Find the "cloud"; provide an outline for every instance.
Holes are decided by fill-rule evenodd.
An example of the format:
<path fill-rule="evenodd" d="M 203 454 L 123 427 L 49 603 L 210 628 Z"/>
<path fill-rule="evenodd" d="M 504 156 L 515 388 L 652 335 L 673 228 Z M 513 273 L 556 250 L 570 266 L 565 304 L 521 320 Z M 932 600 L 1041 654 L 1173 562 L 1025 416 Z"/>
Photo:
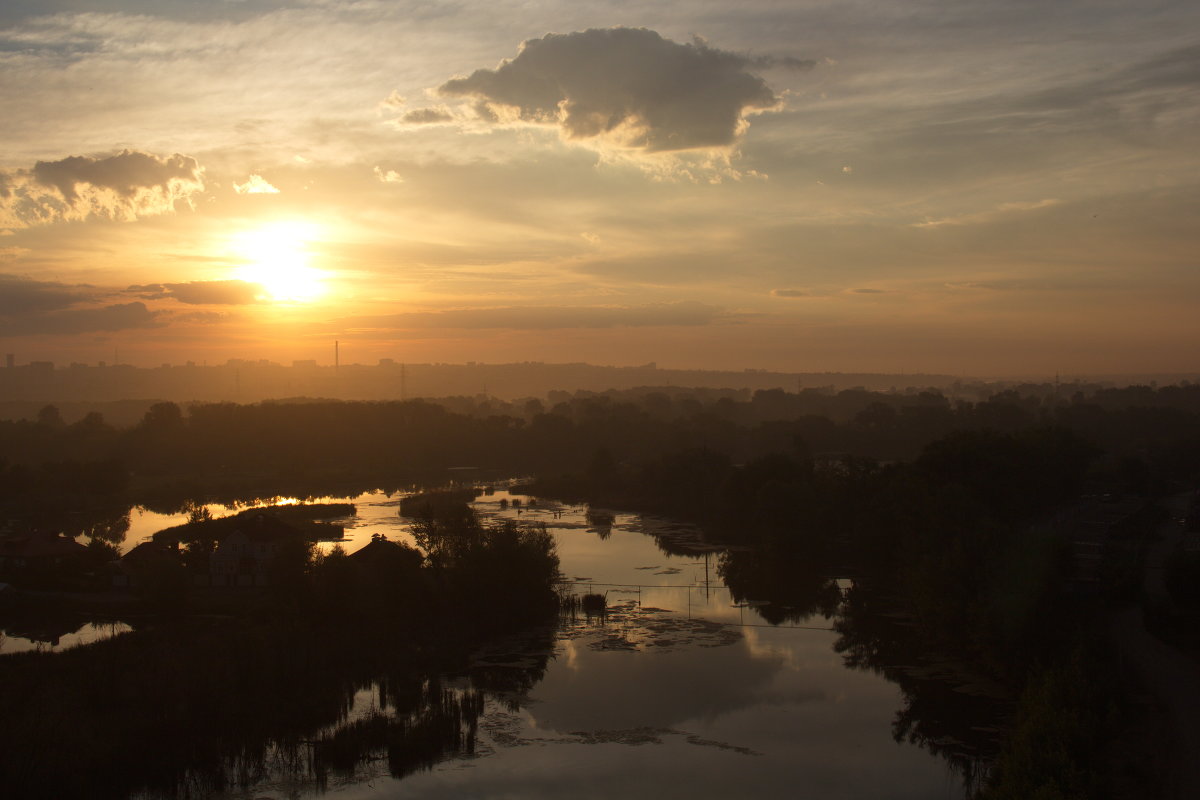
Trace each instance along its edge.
<path fill-rule="evenodd" d="M 981 290 L 1003 292 L 1077 291 L 1082 287 L 1078 282 L 1066 281 L 1054 281 L 1014 278 L 1009 279 L 998 279 L 948 282 L 944 284 L 946 288 L 953 290 Z"/>
<path fill-rule="evenodd" d="M 111 298 L 111 291 L 87 285 L 71 285 L 10 275 L 0 275 L 0 336 L 20 336 L 44 334 L 75 334 L 160 326 L 157 312 L 150 311 L 142 302 L 102 305 L 106 298 Z"/>
<path fill-rule="evenodd" d="M 813 297 L 813 292 L 806 289 L 777 289 L 771 290 L 771 296 L 786 298 L 798 298 Z"/>
<path fill-rule="evenodd" d="M 648 153 L 730 148 L 747 127 L 747 115 L 779 108 L 781 100 L 752 69 L 763 65 L 763 61 L 710 47 L 701 40 L 681 45 L 645 28 L 611 28 L 545 36 L 525 41 L 514 59 L 504 61 L 495 69 L 479 69 L 467 77 L 446 81 L 437 91 L 443 96 L 473 100 L 479 117 L 496 122 L 514 120 L 557 127 L 565 138 L 576 141 L 601 140 Z"/>
<path fill-rule="evenodd" d="M 234 183 L 234 188 L 237 194 L 279 194 L 281 191 L 257 174 L 251 174 L 248 180 L 243 184 Z"/>
<path fill-rule="evenodd" d="M 1022 212 L 1036 211 L 1060 205 L 1061 201 L 1054 198 L 1047 198 L 1037 201 L 1003 203 L 988 211 L 934 219 L 927 219 L 918 223 L 913 223 L 911 227 L 930 229 L 948 226 L 955 226 L 979 224 L 992 222 L 1009 215 Z"/>
<path fill-rule="evenodd" d="M 57 335 L 73 335 L 85 333 L 159 327 L 162 323 L 158 319 L 158 312 L 150 311 L 141 301 L 93 308 L 75 308 L 41 313 L 6 315 L 0 314 L 0 336 L 20 336 L 44 334 Z"/>
<path fill-rule="evenodd" d="M 787 56 L 782 57 L 772 56 L 759 56 L 748 60 L 756 68 L 766 69 L 775 68 L 781 68 L 799 71 L 810 71 L 816 66 L 816 59 L 803 59 Z"/>
<path fill-rule="evenodd" d="M 430 124 L 442 124 L 455 121 L 455 117 L 446 106 L 438 106 L 411 110 L 401 116 L 399 122 L 403 124 L 415 125 Z"/>
<path fill-rule="evenodd" d="M 74 287 L 54 282 L 44 282 L 16 276 L 0 275 L 0 318 L 12 315 L 33 314 L 65 308 L 90 299 L 87 287 Z"/>
<path fill-rule="evenodd" d="M 196 159 L 179 154 L 163 157 L 138 151 L 124 150 L 109 157 L 72 156 L 56 161 L 39 161 L 30 169 L 0 172 L 0 224 L 16 227 L 92 217 L 126 220 L 174 211 L 177 202 L 190 203 L 194 195 L 203 190 L 203 171 Z"/>
<path fill-rule="evenodd" d="M 732 320 L 731 315 L 721 309 L 697 302 L 677 302 L 624 307 L 614 306 L 552 307 L 503 307 L 403 313 L 394 315 L 354 317 L 336 321 L 341 325 L 355 329 L 472 329 L 550 330 L 561 329 L 668 326 L 702 326 Z"/>
<path fill-rule="evenodd" d="M 200 281 L 184 283 L 152 284 L 129 287 L 129 291 L 138 293 L 143 299 L 159 299 L 170 298 L 182 303 L 194 305 L 242 305 L 260 302 L 266 293 L 263 287 L 257 283 L 238 280 L 225 280 L 221 281 Z"/>
<path fill-rule="evenodd" d="M 396 171 L 391 169 L 385 170 L 378 166 L 373 167 L 373 173 L 381 183 L 404 183 L 404 178 Z"/>
<path fill-rule="evenodd" d="M 84 156 L 73 156 L 50 162 L 38 161 L 32 171 L 33 177 L 41 184 L 56 188 L 66 201 L 73 202 L 78 199 L 77 190 L 82 187 L 111 190 L 121 198 L 130 200 L 146 189 L 170 190 L 173 185 L 181 182 L 201 184 L 199 164 L 195 159 L 178 154 L 164 158 L 141 152 L 125 150 L 115 155 L 103 158 Z"/>
<path fill-rule="evenodd" d="M 402 95 L 397 91 L 393 90 L 388 97 L 381 101 L 381 106 L 385 107 L 398 108 L 402 107 L 407 104 L 407 98 Z"/>

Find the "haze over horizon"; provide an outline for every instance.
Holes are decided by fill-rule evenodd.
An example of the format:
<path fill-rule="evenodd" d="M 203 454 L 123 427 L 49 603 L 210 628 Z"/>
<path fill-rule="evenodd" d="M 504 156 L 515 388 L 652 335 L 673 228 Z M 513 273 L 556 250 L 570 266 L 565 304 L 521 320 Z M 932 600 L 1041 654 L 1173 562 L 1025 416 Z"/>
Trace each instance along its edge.
<path fill-rule="evenodd" d="M 1190 373 L 1196 369 L 1197 231 L 1200 7 L 1185 2 L 985 2 L 709 3 L 475 3 L 245 0 L 238 2 L 20 0 L 0 7 L 0 305 L 0 352 L 59 363 L 120 360 L 144 366 L 230 358 L 330 361 L 334 339 L 359 362 L 581 362 L 700 369 L 1009 375 Z"/>

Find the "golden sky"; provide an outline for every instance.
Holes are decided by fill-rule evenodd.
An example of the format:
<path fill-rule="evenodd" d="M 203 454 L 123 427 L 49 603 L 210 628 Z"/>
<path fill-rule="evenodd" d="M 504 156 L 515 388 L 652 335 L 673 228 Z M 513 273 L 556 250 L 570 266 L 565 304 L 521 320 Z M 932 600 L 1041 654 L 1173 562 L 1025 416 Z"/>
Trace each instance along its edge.
<path fill-rule="evenodd" d="M 971 0 L 805 2 L 462 2 L 351 0 L 185 2 L 181 0 L 7 0 L 0 12 L 0 348 L 23 361 L 122 361 L 143 365 L 249 358 L 329 360 L 337 339 L 345 361 L 581 361 L 685 367 L 952 373 L 981 376 L 1194 371 L 1200 336 L 1200 132 L 1200 3 Z"/>

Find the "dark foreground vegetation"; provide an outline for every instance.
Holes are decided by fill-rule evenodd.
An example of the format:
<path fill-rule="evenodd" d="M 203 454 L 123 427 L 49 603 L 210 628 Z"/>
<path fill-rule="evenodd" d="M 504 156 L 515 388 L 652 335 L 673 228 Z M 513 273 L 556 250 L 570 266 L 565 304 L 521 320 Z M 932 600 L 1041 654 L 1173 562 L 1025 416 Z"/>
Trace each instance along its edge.
<path fill-rule="evenodd" d="M 984 798 L 1116 798 L 1129 776 L 1116 775 L 1107 748 L 1132 723 L 1126 682 L 1105 636 L 1112 611 L 1138 599 L 1143 552 L 1163 519 L 1155 500 L 1191 488 L 1200 469 L 1200 386 L 1057 393 L 1050 386 L 958 403 L 936 392 L 760 392 L 744 403 L 719 393 L 649 392 L 569 397 L 547 409 L 539 401 L 507 414 L 481 402 L 461 402 L 458 412 L 433 403 L 307 403 L 154 407 L 136 427 L 116 431 L 94 416 L 67 426 L 48 408 L 37 422 L 0 423 L 0 506 L 12 525 L 33 525 L 119 543 L 124 513 L 132 501 L 174 511 L 202 498 L 236 502 L 264 495 L 316 496 L 485 474 L 537 474 L 529 492 L 590 502 L 599 525 L 604 506 L 649 510 L 701 521 L 717 538 L 745 545 L 721 556 L 720 572 L 738 601 L 756 601 L 769 621 L 802 620 L 817 612 L 833 618 L 847 664 L 880 672 L 900 686 L 906 697 L 893 731 L 951 759 Z M 359 641 L 368 664 L 382 641 L 417 641 L 449 629 L 483 630 L 528 618 L 517 610 L 540 608 L 554 566 L 545 531 L 484 527 L 453 503 L 423 515 L 418 552 L 381 542 L 369 568 L 340 553 L 315 562 L 302 555 L 264 596 L 262 610 L 274 631 L 294 631 L 294 641 L 263 640 L 308 661 L 311 643 L 327 635 Z M 941 683 L 897 664 L 952 664 L 960 684 L 992 688 L 951 699 L 967 714 L 984 693 L 1011 706 L 1006 733 L 986 741 L 949 744 Z M 86 655 L 63 654 L 50 671 L 33 656 L 0 659 L 6 686 L 30 686 L 38 673 L 89 667 Z M 130 727 L 130 741 L 176 724 L 213 686 L 198 678 L 194 700 L 162 703 L 139 712 L 159 716 Z M 21 729 L 46 730 L 21 692 L 3 690 L 6 746 L 21 748 Z M 1171 561 L 1169 581 L 1183 609 L 1194 603 L 1194 557 L 1182 553 Z M 215 658 L 276 663 L 247 636 L 242 644 L 210 646 Z M 186 635 L 172 628 L 163 653 L 217 636 L 191 620 Z M 388 723 L 366 720 L 338 736 L 389 743 Z M 88 650 L 113 654 L 113 662 L 151 660 L 146 654 L 120 655 L 135 639 Z M 54 707 L 91 707 L 78 686 Z M 471 713 L 458 710 L 454 732 L 468 743 Z M 186 757 L 166 752 L 158 763 L 183 765 Z M 854 586 L 844 595 L 833 578 L 851 576 Z M 112 677 L 114 687 L 128 693 L 137 682 Z M 1172 616 L 1177 631 L 1196 618 Z"/>
<path fill-rule="evenodd" d="M 453 514 L 427 515 L 419 521 L 423 552 L 380 536 L 351 556 L 338 549 L 318 558 L 304 537 L 276 556 L 267 588 L 235 591 L 238 601 L 226 615 L 196 614 L 206 606 L 189 588 L 183 561 L 174 582 L 150 582 L 146 599 L 155 616 L 142 618 L 141 631 L 62 653 L 23 653 L 0 657 L 0 785 L 14 797 L 127 797 L 137 792 L 156 797 L 202 797 L 269 778 L 322 788 L 331 776 L 355 777 L 382 759 L 391 775 L 400 777 L 449 756 L 473 752 L 476 725 L 488 691 L 515 691 L 536 681 L 544 665 L 476 674 L 469 688 L 443 688 L 439 675 L 459 667 L 469 650 L 498 633 L 552 620 L 558 604 L 553 584 L 558 576 L 553 540 L 543 527 L 481 523 L 463 506 Z M 198 553 L 220 532 L 224 520 L 195 520 L 170 535 Z M 357 691 L 376 693 L 375 711 L 348 724 L 341 723 Z"/>

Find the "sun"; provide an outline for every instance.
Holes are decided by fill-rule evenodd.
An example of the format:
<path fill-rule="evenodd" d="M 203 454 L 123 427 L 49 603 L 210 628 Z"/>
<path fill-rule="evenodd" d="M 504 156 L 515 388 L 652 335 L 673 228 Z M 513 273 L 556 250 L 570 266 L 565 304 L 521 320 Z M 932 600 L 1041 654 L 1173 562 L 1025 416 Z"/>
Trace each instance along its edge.
<path fill-rule="evenodd" d="M 311 266 L 308 244 L 317 238 L 317 231 L 314 225 L 298 222 L 276 222 L 234 235 L 233 249 L 240 264 L 235 273 L 237 279 L 260 285 L 272 300 L 284 302 L 305 302 L 315 300 L 326 292 L 325 273 Z"/>

